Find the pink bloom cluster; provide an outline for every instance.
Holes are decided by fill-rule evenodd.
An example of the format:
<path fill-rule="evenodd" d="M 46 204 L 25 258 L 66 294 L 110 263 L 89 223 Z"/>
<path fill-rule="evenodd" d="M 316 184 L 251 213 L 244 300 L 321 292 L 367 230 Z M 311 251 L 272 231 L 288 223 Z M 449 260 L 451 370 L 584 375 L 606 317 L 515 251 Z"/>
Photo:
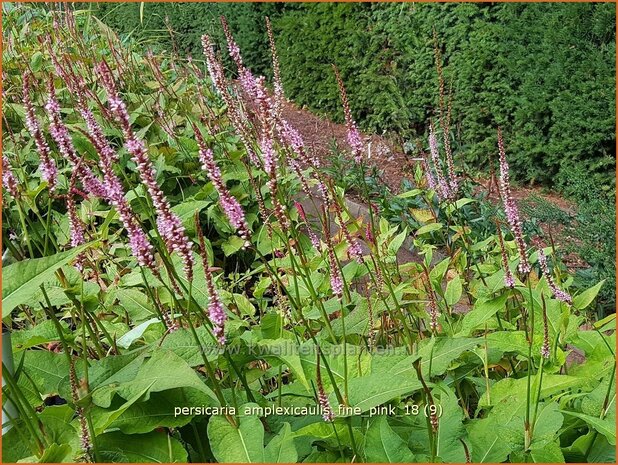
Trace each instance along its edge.
<path fill-rule="evenodd" d="M 321 408 L 323 419 L 328 422 L 333 421 L 334 417 L 334 413 L 331 406 L 324 388 L 321 375 L 321 371 L 320 358 L 318 354 L 316 369 L 316 381 L 318 393 L 318 404 Z"/>
<path fill-rule="evenodd" d="M 97 68 L 102 83 L 108 95 L 108 105 L 122 129 L 125 137 L 125 145 L 137 167 L 140 176 L 150 195 L 157 213 L 157 227 L 169 250 L 177 252 L 183 261 L 183 267 L 188 281 L 193 279 L 193 268 L 194 262 L 191 245 L 181 221 L 179 217 L 172 211 L 169 203 L 163 192 L 156 182 L 156 173 L 149 156 L 144 142 L 135 135 L 131 126 L 128 112 L 126 106 L 119 96 L 109 67 L 103 62 Z"/>
<path fill-rule="evenodd" d="M 499 242 L 501 250 L 502 264 L 505 271 L 505 275 L 504 280 L 505 285 L 510 288 L 514 288 L 515 284 L 515 280 L 509 266 L 509 260 L 508 253 L 505 246 L 500 226 L 499 225 L 497 230 L 498 234 Z"/>
<path fill-rule="evenodd" d="M 319 389 L 318 396 L 318 403 L 321 408 L 322 414 L 324 421 L 331 422 L 334 418 L 334 413 L 331 406 L 327 396 L 323 388 Z"/>
<path fill-rule="evenodd" d="M 541 269 L 555 298 L 570 305 L 572 303 L 572 299 L 570 295 L 566 292 L 561 289 L 557 286 L 549 269 L 547 258 L 541 246 L 538 250 L 538 258 Z"/>
<path fill-rule="evenodd" d="M 34 111 L 33 103 L 30 96 L 31 86 L 30 79 L 32 75 L 28 72 L 23 73 L 23 101 L 25 113 L 25 121 L 27 129 L 33 138 L 40 158 L 40 168 L 43 180 L 48 182 L 50 191 L 54 192 L 57 182 L 58 173 L 56 164 L 51 155 L 51 151 L 47 142 L 44 137 Z"/>
<path fill-rule="evenodd" d="M 6 155 L 2 154 L 2 179 L 3 185 L 12 196 L 17 199 L 19 195 L 18 188 L 18 182 L 13 172 L 8 159 Z"/>
<path fill-rule="evenodd" d="M 45 109 L 47 110 L 50 123 L 49 130 L 52 137 L 58 146 L 60 152 L 73 166 L 76 171 L 77 176 L 81 179 L 83 185 L 87 192 L 95 197 L 106 198 L 107 194 L 105 186 L 99 180 L 88 166 L 81 162 L 74 147 L 70 134 L 61 117 L 59 104 L 56 98 L 54 85 L 52 80 L 49 81 L 49 94 Z"/>
<path fill-rule="evenodd" d="M 337 260 L 329 238 L 327 233 L 324 237 L 327 237 L 328 255 L 330 270 L 330 278 L 331 288 L 334 295 L 341 299 L 343 295 L 343 290 L 344 286 Z"/>
<path fill-rule="evenodd" d="M 99 162 L 107 192 L 107 199 L 119 214 L 120 219 L 128 234 L 130 247 L 140 266 L 145 266 L 152 270 L 155 275 L 159 275 L 159 271 L 155 264 L 153 248 L 144 232 L 140 226 L 125 196 L 124 190 L 120 181 L 113 169 L 114 164 L 118 157 L 117 153 L 110 146 L 99 124 L 92 113 L 83 102 L 79 102 L 78 106 L 80 113 L 85 121 L 88 129 L 88 136 L 99 156 Z"/>
<path fill-rule="evenodd" d="M 208 315 L 213 327 L 213 333 L 219 344 L 224 345 L 226 341 L 225 337 L 224 328 L 225 322 L 227 318 L 224 307 L 221 301 L 218 293 L 214 285 L 213 277 L 209 267 L 208 258 L 203 233 L 199 221 L 198 215 L 196 215 L 196 229 L 198 238 L 200 254 L 205 275 L 209 300 L 208 307 Z"/>
<path fill-rule="evenodd" d="M 347 130 L 347 142 L 351 149 L 356 163 L 358 164 L 362 162 L 363 149 L 364 149 L 360 133 L 352 116 L 347 94 L 344 84 L 337 67 L 333 66 L 340 93 L 340 95 L 344 112 L 345 123 Z"/>
<path fill-rule="evenodd" d="M 207 148 L 203 138 L 198 128 L 194 125 L 194 132 L 199 148 L 199 156 L 203 169 L 205 170 L 219 195 L 219 202 L 227 217 L 230 223 L 236 230 L 241 238 L 245 240 L 245 247 L 249 246 L 250 232 L 243 209 L 235 197 L 233 197 L 227 189 L 222 179 L 221 171 L 215 161 L 213 153 L 211 149 Z"/>
<path fill-rule="evenodd" d="M 447 153 L 448 178 L 445 178 L 443 172 L 444 170 L 439 151 L 437 137 L 432 123 L 429 127 L 429 146 L 431 158 L 436 176 L 436 180 L 432 177 L 431 168 L 428 162 L 425 162 L 424 166 L 429 186 L 436 191 L 439 197 L 443 199 L 454 200 L 458 189 L 458 181 L 455 174 L 451 156 Z"/>
<path fill-rule="evenodd" d="M 500 168 L 499 186 L 507 221 L 510 227 L 514 237 L 520 257 L 520 261 L 518 267 L 519 271 L 523 274 L 529 273 L 531 269 L 526 252 L 526 244 L 524 240 L 523 231 L 518 208 L 512 196 L 510 188 L 509 171 L 509 166 L 506 157 L 501 130 L 498 128 L 498 141 Z"/>
<path fill-rule="evenodd" d="M 246 149 L 250 161 L 256 166 L 260 166 L 261 162 L 255 153 L 250 142 L 251 139 L 250 132 L 245 120 L 239 111 L 238 106 L 228 89 L 228 84 L 224 74 L 222 65 L 215 55 L 209 35 L 202 35 L 202 42 L 203 52 L 206 58 L 208 71 L 212 82 L 215 88 L 226 104 L 228 116 L 232 125 L 238 134 Z"/>

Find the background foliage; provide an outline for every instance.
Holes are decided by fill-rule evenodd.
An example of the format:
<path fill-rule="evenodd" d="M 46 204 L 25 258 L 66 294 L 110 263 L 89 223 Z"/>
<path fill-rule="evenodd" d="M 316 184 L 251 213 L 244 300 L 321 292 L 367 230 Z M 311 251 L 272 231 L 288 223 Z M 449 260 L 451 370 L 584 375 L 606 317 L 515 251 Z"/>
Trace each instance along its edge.
<path fill-rule="evenodd" d="M 219 37 L 218 15 L 226 15 L 250 67 L 269 76 L 270 68 L 263 16 L 271 15 L 278 45 L 286 94 L 297 103 L 341 121 L 343 117 L 338 100 L 337 86 L 329 67 L 336 62 L 348 87 L 354 116 L 366 130 L 395 131 L 408 141 L 424 134 L 437 99 L 432 30 L 436 32 L 442 47 L 445 76 L 454 88 L 453 113 L 457 129 L 456 142 L 473 168 L 483 168 L 494 151 L 496 123 L 504 127 L 515 174 L 521 182 L 536 182 L 552 186 L 558 181 L 569 182 L 566 167 L 573 165 L 594 174 L 594 181 L 608 191 L 614 190 L 615 150 L 615 10 L 612 4 L 365 4 L 361 3 L 279 4 L 146 4 L 141 18 L 139 4 L 99 4 L 90 6 L 116 30 L 152 40 L 166 47 L 172 47 L 166 24 L 172 29 L 177 50 L 201 58 L 200 35 L 208 30 Z"/>

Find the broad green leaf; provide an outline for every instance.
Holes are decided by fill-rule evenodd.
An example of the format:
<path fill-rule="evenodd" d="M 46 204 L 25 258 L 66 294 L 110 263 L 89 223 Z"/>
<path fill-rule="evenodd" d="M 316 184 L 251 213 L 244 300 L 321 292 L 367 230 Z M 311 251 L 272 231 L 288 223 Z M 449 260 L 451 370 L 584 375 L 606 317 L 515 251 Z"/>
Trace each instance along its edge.
<path fill-rule="evenodd" d="M 156 314 L 153 304 L 145 293 L 135 288 L 120 288 L 109 294 L 111 294 L 112 299 L 118 299 L 120 305 L 124 308 L 131 319 L 135 324 L 150 318 Z"/>
<path fill-rule="evenodd" d="M 156 324 L 161 324 L 160 318 L 152 318 L 136 326 L 126 333 L 121 337 L 117 341 L 117 345 L 127 350 L 136 340 L 140 338 L 149 327 Z"/>
<path fill-rule="evenodd" d="M 387 417 L 380 415 L 371 420 L 369 427 L 365 436 L 365 458 L 367 462 L 380 463 L 411 463 L 416 462 L 414 455 L 407 446 L 404 440 L 392 430 L 387 421 Z"/>
<path fill-rule="evenodd" d="M 464 418 L 464 414 L 458 403 L 457 397 L 453 391 L 445 385 L 440 385 L 433 390 L 434 398 L 437 398 L 436 404 L 440 406 L 441 414 L 438 420 L 438 430 L 436 436 L 436 441 L 437 455 L 446 463 L 462 463 L 466 461 L 465 452 L 460 440 L 464 438 L 466 432 L 463 424 Z"/>
<path fill-rule="evenodd" d="M 283 426 L 276 436 L 269 442 L 264 451 L 264 458 L 266 463 L 297 463 L 298 455 L 294 442 L 294 437 L 289 423 L 284 423 Z"/>
<path fill-rule="evenodd" d="M 240 424 L 237 426 L 232 425 L 228 419 L 224 416 L 217 415 L 212 417 L 208 424 L 207 432 L 213 454 L 218 461 L 224 463 L 265 463 L 264 440 L 264 428 L 261 422 L 257 416 L 250 415 L 240 416 Z"/>
<path fill-rule="evenodd" d="M 187 231 L 191 235 L 195 233 L 195 222 L 194 215 L 208 206 L 211 202 L 200 200 L 188 200 L 171 208 L 176 215 L 178 215 Z"/>
<path fill-rule="evenodd" d="M 97 439 L 97 449 L 102 461 L 107 462 L 140 463 L 170 463 L 175 462 L 186 463 L 188 459 L 188 454 L 180 442 L 163 431 L 155 431 L 145 434 L 126 435 L 118 431 L 102 434 Z"/>
<path fill-rule="evenodd" d="M 423 226 L 419 228 L 416 232 L 416 236 L 418 236 L 435 231 L 442 229 L 443 225 L 442 223 L 432 223 Z"/>
<path fill-rule="evenodd" d="M 279 360 L 283 363 L 287 365 L 296 378 L 309 390 L 310 386 L 304 372 L 299 353 L 299 346 L 293 341 L 286 339 L 278 339 L 276 340 L 267 340 L 259 341 L 258 345 L 264 357 L 273 357 Z"/>
<path fill-rule="evenodd" d="M 28 374 L 42 395 L 49 395 L 58 394 L 61 388 L 61 384 L 68 383 L 69 365 L 65 354 L 58 353 L 41 350 L 27 350 L 25 353 L 25 358 L 23 366 L 24 371 Z"/>
<path fill-rule="evenodd" d="M 20 261 L 3 268 L 2 273 L 2 313 L 3 319 L 10 315 L 11 311 L 17 306 L 21 304 L 39 290 L 39 286 L 50 280 L 54 279 L 54 275 L 57 270 L 70 262 L 85 249 L 92 246 L 95 242 L 91 242 L 67 251 L 44 257 Z"/>
<path fill-rule="evenodd" d="M 150 392 L 159 392 L 176 388 L 183 388 L 192 389 L 202 393 L 213 402 L 217 402 L 214 394 L 184 360 L 169 350 L 159 349 L 152 353 L 151 357 L 140 356 L 121 368 L 98 385 L 92 392 L 92 398 L 95 404 L 105 408 L 110 407 L 114 394 L 118 395 L 124 399 L 128 400 L 140 393 L 145 387 L 150 386 L 145 395 L 147 401 Z"/>
<path fill-rule="evenodd" d="M 564 413 L 569 415 L 574 416 L 583 420 L 591 427 L 595 430 L 604 435 L 608 441 L 612 446 L 616 446 L 616 426 L 615 421 L 611 421 L 576 412 L 561 410 Z"/>
<path fill-rule="evenodd" d="M 397 195 L 396 197 L 401 198 L 408 198 L 417 196 L 423 192 L 421 189 L 413 189 Z"/>
<path fill-rule="evenodd" d="M 505 308 L 507 296 L 508 295 L 504 294 L 496 298 L 488 301 L 482 300 L 477 301 L 471 311 L 464 316 L 461 330 L 456 336 L 469 336 L 473 330 L 481 325 L 494 316 L 496 313 Z"/>
<path fill-rule="evenodd" d="M 408 375 L 393 375 L 386 378 L 383 374 L 380 373 L 356 378 L 349 379 L 348 386 L 349 395 L 348 402 L 351 407 L 359 408 L 363 413 L 371 409 L 404 395 L 408 395 L 422 388 L 422 384 L 416 379 Z M 330 397 L 334 409 L 337 413 L 338 405 L 336 398 L 333 393 Z"/>
<path fill-rule="evenodd" d="M 228 239 L 221 244 L 221 247 L 226 257 L 234 254 L 242 249 L 244 245 L 245 241 L 238 236 L 234 235 L 228 237 Z"/>
<path fill-rule="evenodd" d="M 573 308 L 578 310 L 582 310 L 588 307 L 594 300 L 598 294 L 605 281 L 605 279 L 594 286 L 586 290 L 578 295 L 573 297 Z"/>
<path fill-rule="evenodd" d="M 462 295 L 463 288 L 461 279 L 458 273 L 453 279 L 448 282 L 446 287 L 445 294 L 445 298 L 446 302 L 450 307 L 457 303 L 460 299 Z"/>

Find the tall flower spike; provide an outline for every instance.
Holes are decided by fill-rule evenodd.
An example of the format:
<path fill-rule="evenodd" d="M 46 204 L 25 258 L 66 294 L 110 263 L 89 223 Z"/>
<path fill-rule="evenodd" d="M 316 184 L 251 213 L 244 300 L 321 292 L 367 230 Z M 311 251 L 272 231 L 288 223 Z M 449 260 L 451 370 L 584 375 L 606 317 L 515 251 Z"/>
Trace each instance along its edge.
<path fill-rule="evenodd" d="M 213 333 L 219 344 L 224 345 L 226 341 L 225 337 L 224 328 L 225 322 L 227 318 L 224 308 L 214 284 L 212 274 L 209 267 L 207 253 L 203 234 L 197 213 L 195 219 L 196 229 L 198 237 L 200 254 L 207 284 L 207 290 L 209 299 L 208 308 L 208 315 L 213 327 Z"/>
<path fill-rule="evenodd" d="M 274 214 L 280 225 L 283 230 L 288 230 L 290 226 L 288 218 L 285 213 L 285 207 L 281 203 L 278 197 L 277 162 L 277 155 L 274 148 L 272 139 L 271 139 L 265 134 L 260 142 L 260 147 L 264 164 L 264 168 L 268 177 L 267 185 L 270 192 L 271 201 L 273 205 Z"/>
<path fill-rule="evenodd" d="M 269 18 L 267 15 L 265 18 L 271 53 L 273 69 L 274 108 L 275 117 L 280 120 L 282 105 L 283 107 L 284 92 L 281 77 L 278 56 L 271 23 Z"/>
<path fill-rule="evenodd" d="M 257 167 L 261 166 L 261 162 L 255 153 L 250 142 L 251 140 L 251 135 L 246 123 L 246 119 L 241 115 L 237 101 L 233 98 L 228 89 L 228 84 L 224 74 L 222 65 L 214 52 L 210 37 L 207 35 L 202 35 L 202 42 L 203 52 L 205 56 L 210 77 L 213 85 L 227 106 L 227 114 L 232 125 L 238 134 L 246 149 L 249 160 Z"/>
<path fill-rule="evenodd" d="M 69 190 L 66 199 L 67 210 L 68 214 L 70 238 L 70 245 L 73 247 L 77 247 L 85 243 L 84 225 L 78 215 L 74 197 L 75 183 L 78 169 L 75 169 L 70 179 Z M 85 257 L 84 253 L 82 252 L 75 258 L 74 265 L 77 270 L 81 272 L 83 271 L 83 265 Z"/>
<path fill-rule="evenodd" d="M 322 410 L 322 414 L 324 421 L 332 422 L 334 418 L 334 413 L 331 406 L 325 391 L 323 385 L 321 374 L 320 355 L 319 348 L 317 352 L 316 377 L 316 381 L 318 393 L 318 404 Z"/>
<path fill-rule="evenodd" d="M 106 198 L 107 192 L 105 187 L 86 164 L 82 162 L 75 149 L 69 132 L 62 120 L 60 112 L 60 106 L 55 93 L 55 88 L 51 77 L 48 84 L 48 99 L 45 107 L 50 121 L 49 132 L 56 143 L 61 154 L 70 162 L 74 169 L 76 174 L 80 179 L 87 192 L 95 197 Z"/>
<path fill-rule="evenodd" d="M 432 287 L 431 281 L 427 272 L 426 275 L 426 285 L 428 301 L 427 304 L 427 310 L 430 317 L 430 327 L 431 331 L 435 333 L 438 329 L 439 325 L 438 320 L 440 314 L 438 308 L 436 296 L 434 291 Z"/>
<path fill-rule="evenodd" d="M 326 242 L 330 272 L 330 278 L 331 288 L 334 295 L 341 299 L 343 295 L 343 291 L 344 287 L 342 277 L 333 247 L 329 232 L 330 231 L 324 230 L 324 237 Z"/>
<path fill-rule="evenodd" d="M 499 225 L 497 225 L 497 234 L 499 239 L 499 243 L 501 251 L 502 263 L 505 272 L 504 281 L 505 285 L 511 289 L 515 287 L 515 282 L 514 277 L 509 267 L 509 260 L 508 253 L 505 247 L 504 241 L 501 229 Z"/>
<path fill-rule="evenodd" d="M 15 199 L 19 198 L 18 183 L 17 179 L 15 176 L 10 165 L 10 163 L 6 155 L 2 154 L 2 181 L 5 188 L 11 195 Z"/>
<path fill-rule="evenodd" d="M 169 252 L 176 251 L 182 259 L 184 272 L 188 281 L 192 280 L 194 262 L 191 245 L 181 220 L 172 210 L 168 200 L 156 181 L 156 173 L 153 165 L 149 157 L 145 143 L 137 137 L 131 126 L 129 115 L 126 106 L 118 94 L 111 71 L 104 61 L 97 68 L 102 83 L 108 95 L 108 105 L 122 129 L 125 139 L 125 145 L 136 165 L 142 181 L 146 187 L 153 202 L 157 215 L 157 227 L 159 232 L 164 239 Z"/>
<path fill-rule="evenodd" d="M 25 120 L 26 126 L 35 143 L 40 159 L 40 167 L 42 179 L 48 183 L 49 189 L 52 193 L 55 189 L 58 175 L 56 163 L 51 156 L 51 151 L 47 142 L 44 137 L 34 111 L 33 103 L 30 96 L 31 90 L 31 74 L 27 70 L 23 75 L 23 101 L 25 113 Z"/>
<path fill-rule="evenodd" d="M 358 164 L 362 162 L 363 146 L 360 133 L 352 116 L 346 90 L 338 69 L 334 64 L 333 67 L 338 85 L 344 113 L 346 129 L 347 129 L 347 140 L 350 147 L 356 163 Z"/>
<path fill-rule="evenodd" d="M 538 258 L 541 269 L 555 298 L 570 305 L 572 303 L 572 299 L 569 294 L 558 287 L 555 282 L 549 268 L 546 255 L 545 254 L 542 247 L 539 247 L 538 252 Z"/>
<path fill-rule="evenodd" d="M 250 246 L 250 232 L 243 209 L 235 197 L 232 196 L 227 189 L 222 179 L 221 171 L 215 161 L 212 150 L 207 147 L 199 129 L 194 125 L 193 127 L 195 136 L 199 147 L 199 158 L 203 168 L 205 170 L 219 195 L 219 202 L 227 217 L 230 223 L 236 230 L 240 237 L 245 241 L 244 247 Z"/>
<path fill-rule="evenodd" d="M 86 134 L 93 145 L 99 156 L 99 163 L 107 190 L 107 200 L 116 210 L 129 238 L 129 245 L 140 266 L 147 266 L 156 277 L 160 275 L 154 259 L 153 248 L 144 232 L 140 226 L 126 198 L 122 184 L 112 168 L 119 157 L 109 144 L 100 125 L 84 102 L 78 99 L 78 109 L 87 126 Z"/>
<path fill-rule="evenodd" d="M 520 261 L 518 267 L 520 273 L 525 274 L 529 273 L 531 269 L 526 252 L 526 244 L 524 240 L 523 231 L 518 208 L 511 194 L 509 175 L 509 166 L 506 157 L 502 135 L 500 128 L 498 128 L 498 144 L 500 164 L 500 177 L 499 182 L 500 192 L 502 199 L 506 216 L 515 240 L 520 257 Z"/>
<path fill-rule="evenodd" d="M 439 152 L 436 134 L 432 123 L 429 124 L 429 146 L 431 158 L 434 166 L 437 182 L 434 182 L 435 187 L 437 188 L 437 192 L 440 198 L 445 199 L 449 199 L 453 196 L 449 185 L 444 177 L 443 171 L 443 167 Z"/>
<path fill-rule="evenodd" d="M 540 351 L 542 358 L 549 359 L 551 355 L 549 335 L 548 319 L 547 314 L 545 299 L 543 295 L 541 295 L 542 302 L 543 320 L 543 343 Z"/>

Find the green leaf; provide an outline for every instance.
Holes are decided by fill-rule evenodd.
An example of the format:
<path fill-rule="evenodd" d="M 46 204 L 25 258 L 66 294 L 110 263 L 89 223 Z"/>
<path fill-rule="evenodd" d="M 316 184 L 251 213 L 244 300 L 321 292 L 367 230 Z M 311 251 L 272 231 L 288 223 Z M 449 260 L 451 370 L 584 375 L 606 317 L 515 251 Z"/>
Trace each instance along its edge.
<path fill-rule="evenodd" d="M 39 291 L 39 286 L 50 280 L 52 280 L 56 271 L 63 266 L 66 265 L 85 249 L 92 246 L 96 241 L 70 250 L 46 257 L 23 260 L 3 268 L 2 275 L 3 280 L 2 299 L 2 315 L 3 319 L 10 315 L 11 311 L 17 306 L 21 304 L 35 293 Z"/>
<path fill-rule="evenodd" d="M 103 434 L 97 438 L 97 449 L 102 461 L 107 462 L 142 463 L 170 463 L 175 462 L 186 463 L 188 460 L 188 455 L 186 451 L 178 440 L 169 436 L 164 432 L 155 431 L 145 434 L 126 435 L 118 431 Z"/>
<path fill-rule="evenodd" d="M 117 345 L 127 350 L 137 339 L 141 338 L 145 331 L 152 325 L 161 323 L 160 318 L 152 318 L 136 326 L 126 333 L 121 337 L 117 341 Z"/>
<path fill-rule="evenodd" d="M 179 216 L 185 228 L 190 235 L 195 234 L 195 222 L 194 215 L 208 206 L 211 202 L 200 200 L 188 200 L 171 208 L 174 213 Z"/>
<path fill-rule="evenodd" d="M 205 394 L 204 402 L 217 402 L 214 394 L 184 360 L 169 350 L 159 349 L 149 357 L 142 355 L 136 358 L 116 371 L 108 374 L 107 379 L 100 381 L 92 391 L 92 399 L 95 404 L 105 408 L 111 405 L 112 397 L 116 394 L 124 399 L 128 400 L 137 395 L 146 387 L 150 386 L 145 395 L 147 401 L 150 392 L 159 392 L 176 388 L 185 388 Z"/>
<path fill-rule="evenodd" d="M 264 458 L 266 463 L 297 463 L 298 455 L 294 442 L 294 437 L 291 432 L 290 424 L 286 422 L 276 436 L 269 442 L 264 451 Z"/>
<path fill-rule="evenodd" d="M 441 385 L 433 390 L 434 398 L 437 398 L 436 404 L 439 405 L 441 412 L 438 422 L 438 428 L 436 439 L 437 455 L 446 463 L 462 463 L 466 460 L 464 448 L 460 441 L 465 436 L 464 419 L 464 414 L 458 403 L 458 399 L 454 392 L 445 385 Z"/>
<path fill-rule="evenodd" d="M 148 319 L 156 314 L 153 305 L 145 294 L 140 290 L 133 288 L 120 288 L 111 293 L 110 298 L 118 299 L 120 305 L 124 308 L 131 319 L 135 323 Z"/>
<path fill-rule="evenodd" d="M 264 438 L 264 428 L 258 417 L 252 415 L 240 416 L 240 423 L 238 427 L 232 425 L 226 417 L 217 415 L 211 418 L 208 424 L 207 432 L 213 454 L 218 462 L 225 463 L 265 463 Z"/>
<path fill-rule="evenodd" d="M 573 308 L 579 310 L 587 308 L 594 300 L 599 292 L 605 281 L 605 279 L 594 286 L 590 288 L 578 295 L 573 297 Z"/>
<path fill-rule="evenodd" d="M 488 301 L 484 300 L 480 300 L 476 302 L 472 310 L 464 316 L 461 330 L 456 336 L 469 336 L 472 332 L 475 329 L 491 318 L 499 311 L 505 308 L 507 296 L 508 295 L 504 294 L 496 298 Z"/>
<path fill-rule="evenodd" d="M 381 372 L 367 376 L 351 378 L 348 383 L 349 396 L 348 401 L 349 405 L 356 408 L 360 408 L 361 412 L 365 412 L 373 408 L 404 395 L 408 395 L 422 388 L 420 381 L 408 375 L 392 375 L 387 378 L 389 382 L 385 382 L 385 376 Z M 331 405 L 338 405 L 334 393 L 331 397 Z M 335 412 L 337 412 L 337 407 L 335 406 Z"/>
<path fill-rule="evenodd" d="M 414 197 L 422 193 L 423 191 L 420 189 L 412 189 L 412 190 L 399 194 L 395 197 L 402 198 L 407 198 Z"/>
<path fill-rule="evenodd" d="M 414 455 L 407 446 L 406 442 L 392 430 L 385 416 L 379 416 L 373 418 L 365 436 L 365 458 L 367 462 L 380 463 L 412 463 L 416 462 Z"/>
<path fill-rule="evenodd" d="M 457 274 L 453 279 L 448 282 L 446 287 L 445 294 L 446 303 L 450 306 L 452 306 L 457 303 L 460 299 L 463 291 L 462 282 L 460 276 Z"/>
<path fill-rule="evenodd" d="M 591 416 L 576 412 L 561 410 L 564 413 L 569 415 L 574 416 L 583 420 L 591 427 L 595 430 L 604 435 L 608 441 L 612 446 L 616 446 L 616 425 L 614 421 L 609 421 L 609 420 Z"/>
<path fill-rule="evenodd" d="M 299 353 L 300 348 L 295 342 L 290 340 L 281 338 L 276 340 L 263 340 L 258 342 L 260 352 L 265 358 L 270 357 L 276 358 L 286 365 L 298 380 L 308 389 L 310 389 L 310 385 L 304 372 Z"/>
<path fill-rule="evenodd" d="M 423 234 L 428 233 L 442 229 L 443 225 L 442 223 L 430 223 L 432 224 L 428 224 L 421 227 L 416 231 L 416 235 L 419 236 Z"/>
<path fill-rule="evenodd" d="M 53 395 L 59 393 L 62 384 L 68 381 L 69 366 L 66 356 L 58 353 L 40 350 L 29 350 L 25 352 L 25 357 L 23 369 L 30 377 L 38 389 L 41 395 Z"/>
<path fill-rule="evenodd" d="M 227 237 L 229 238 L 220 245 L 225 255 L 228 256 L 232 255 L 241 250 L 244 245 L 245 241 L 238 236 L 234 235 Z"/>

